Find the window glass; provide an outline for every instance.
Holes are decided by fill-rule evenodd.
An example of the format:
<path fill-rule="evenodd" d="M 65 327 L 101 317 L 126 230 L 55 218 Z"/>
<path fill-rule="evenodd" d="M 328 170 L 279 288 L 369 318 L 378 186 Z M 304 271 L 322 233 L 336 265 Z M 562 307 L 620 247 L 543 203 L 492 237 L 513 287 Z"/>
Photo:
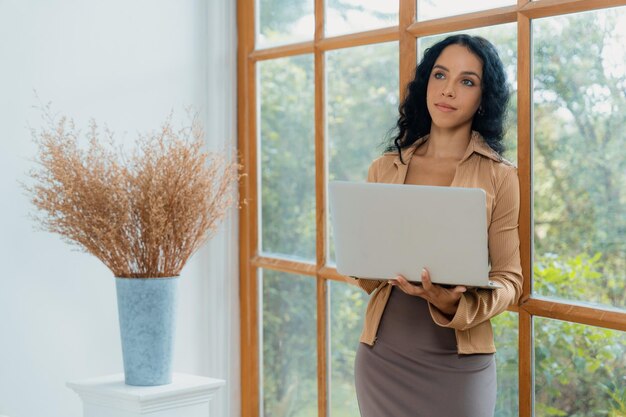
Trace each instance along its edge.
<path fill-rule="evenodd" d="M 344 34 L 376 29 L 398 25 L 398 18 L 399 4 L 398 0 L 326 0 L 326 13 L 325 20 L 327 36 L 335 36 Z"/>
<path fill-rule="evenodd" d="M 261 201 L 259 226 L 260 244 L 262 253 L 314 261 L 315 257 L 315 189 L 314 114 L 314 80 L 312 55 L 305 55 L 259 62 L 260 138 L 260 197 Z"/>
<path fill-rule="evenodd" d="M 359 412 L 354 384 L 354 361 L 365 314 L 365 310 L 369 297 L 363 290 L 351 285 L 333 281 L 329 281 L 330 307 L 329 321 L 330 325 L 330 384 L 329 388 L 330 406 L 330 417 L 337 417 L 360 416 Z"/>
<path fill-rule="evenodd" d="M 257 48 L 264 48 L 289 43 L 296 43 L 313 39 L 315 23 L 314 12 L 314 0 L 258 0 L 256 4 L 257 17 L 257 23 L 256 44 Z"/>
<path fill-rule="evenodd" d="M 539 19 L 533 23 L 534 123 L 533 173 L 534 183 L 534 292 L 541 295 L 622 308 L 626 308 L 626 181 L 626 137 L 623 132 L 626 127 L 626 54 L 623 46 L 626 42 L 626 7 Z"/>
<path fill-rule="evenodd" d="M 618 331 L 536 317 L 534 321 L 535 385 L 535 417 L 565 416 L 572 417 L 617 417 L 626 415 L 626 334 Z"/>
<path fill-rule="evenodd" d="M 261 295 L 261 320 L 262 325 L 261 346 L 261 365 L 262 393 L 261 416 L 307 417 L 317 417 L 317 346 L 316 313 L 316 278 L 267 270 L 259 271 Z"/>
<path fill-rule="evenodd" d="M 447 0 L 417 0 L 417 10 L 418 20 L 421 21 L 436 19 L 451 16 L 469 13 L 495 8 L 514 5 L 517 3 L 516 0 L 481 0 L 469 1 Z"/>
<path fill-rule="evenodd" d="M 518 314 L 513 312 L 505 311 L 491 320 L 494 331 L 494 338 L 497 350 L 496 355 L 498 396 L 496 404 L 495 417 L 519 417 L 519 378 L 518 368 L 519 370 Z"/>

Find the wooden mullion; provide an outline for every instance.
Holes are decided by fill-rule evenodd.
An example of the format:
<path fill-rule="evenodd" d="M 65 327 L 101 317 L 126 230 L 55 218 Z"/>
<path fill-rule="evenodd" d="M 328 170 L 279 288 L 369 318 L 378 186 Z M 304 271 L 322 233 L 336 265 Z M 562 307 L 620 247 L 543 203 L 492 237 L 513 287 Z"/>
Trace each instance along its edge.
<path fill-rule="evenodd" d="M 316 276 L 316 268 L 315 264 L 307 262 L 263 256 L 254 256 L 249 261 L 252 266 L 256 268 L 263 268 L 293 274 Z"/>
<path fill-rule="evenodd" d="M 416 37 L 420 37 L 470 29 L 487 26 L 515 22 L 517 17 L 517 6 L 510 6 L 449 17 L 448 17 L 413 23 L 406 30 Z"/>
<path fill-rule="evenodd" d="M 323 51 L 339 49 L 359 46 L 387 42 L 398 40 L 399 37 L 398 26 L 391 27 L 345 35 L 321 39 L 316 42 L 316 47 Z"/>
<path fill-rule="evenodd" d="M 507 311 L 514 313 L 519 313 L 520 311 L 520 307 L 517 305 L 509 305 L 511 306 L 507 307 Z"/>
<path fill-rule="evenodd" d="M 408 30 L 415 21 L 416 11 L 416 0 L 400 0 L 399 7 L 399 26 L 400 30 L 399 45 L 399 96 L 400 102 L 405 99 L 406 87 L 413 78 L 417 61 L 417 39 Z"/>
<path fill-rule="evenodd" d="M 248 58 L 254 48 L 255 36 L 255 0 L 238 0 L 237 6 L 238 42 L 237 60 L 238 110 L 237 120 L 238 128 L 238 148 L 244 162 L 242 179 L 239 186 L 240 198 L 248 203 L 242 205 L 239 218 L 239 233 L 240 307 L 241 324 L 240 329 L 241 351 L 241 411 L 243 417 L 258 417 L 260 412 L 260 394 L 259 343 L 258 330 L 259 326 L 257 270 L 249 260 L 258 252 L 258 226 L 257 215 L 258 211 L 256 157 L 256 64 Z"/>
<path fill-rule="evenodd" d="M 256 61 L 272 59 L 304 54 L 313 53 L 317 50 L 325 51 L 386 42 L 397 40 L 399 39 L 398 26 L 385 28 L 345 35 L 327 38 L 321 38 L 311 41 L 290 44 L 256 50 L 250 52 L 250 58 Z"/>
<path fill-rule="evenodd" d="M 520 13 L 529 18 L 532 19 L 576 13 L 606 8 L 622 6 L 626 5 L 626 1 L 622 0 L 543 0 L 539 1 L 526 2 L 519 10 Z"/>
<path fill-rule="evenodd" d="M 518 60 L 517 77 L 518 89 L 517 93 L 518 115 L 518 152 L 518 173 L 520 185 L 520 203 L 519 226 L 521 265 L 524 278 L 523 287 L 522 301 L 530 297 L 532 286 L 532 251 L 533 247 L 532 232 L 533 225 L 532 212 L 533 205 L 532 190 L 532 92 L 532 61 L 530 19 L 520 14 L 518 24 Z"/>
<path fill-rule="evenodd" d="M 526 311 L 520 310 L 518 315 L 519 349 L 519 417 L 534 417 L 534 370 L 533 333 L 533 316 Z"/>
<path fill-rule="evenodd" d="M 612 329 L 622 331 L 626 331 L 626 311 L 617 309 L 596 307 L 546 298 L 535 298 L 533 297 L 525 302 L 521 308 L 530 314 L 543 317 L 588 325 Z"/>
<path fill-rule="evenodd" d="M 314 41 L 304 42 L 284 45 L 252 51 L 249 56 L 252 59 L 257 61 L 261 60 L 265 60 L 291 56 L 305 54 L 314 52 Z"/>
<path fill-rule="evenodd" d="M 325 17 L 324 9 L 325 5 L 324 0 L 315 0 L 315 31 L 314 35 L 315 45 L 314 53 L 315 67 L 315 174 L 316 214 L 316 270 L 324 266 L 326 259 L 326 174 L 325 99 L 325 54 L 320 45 L 324 39 Z M 316 271 L 317 307 L 317 365 L 318 417 L 325 417 L 329 416 L 329 407 L 328 326 L 328 285 L 325 279 Z"/>
<path fill-rule="evenodd" d="M 343 275 L 338 273 L 335 268 L 327 266 L 324 266 L 318 270 L 318 274 L 324 278 L 328 280 L 336 281 L 341 282 L 346 282 L 346 277 Z"/>
<path fill-rule="evenodd" d="M 520 253 L 522 269 L 524 280 L 521 300 L 522 304 L 530 296 L 532 285 L 532 177 L 532 113 L 531 42 L 530 19 L 522 14 L 517 14 L 518 24 L 518 90 L 517 94 L 518 106 L 518 172 L 520 184 L 520 210 L 519 219 Z M 532 315 L 526 310 L 520 309 L 518 316 L 519 322 L 519 413 L 520 417 L 533 417 L 533 354 Z M 527 0 L 519 0 L 518 6 L 522 7 Z"/>
<path fill-rule="evenodd" d="M 329 403 L 330 397 L 328 387 L 329 387 L 328 346 L 329 337 L 328 336 L 328 316 L 328 282 L 320 276 L 317 276 L 317 363 L 318 374 L 317 376 L 318 398 L 318 417 L 329 417 Z"/>

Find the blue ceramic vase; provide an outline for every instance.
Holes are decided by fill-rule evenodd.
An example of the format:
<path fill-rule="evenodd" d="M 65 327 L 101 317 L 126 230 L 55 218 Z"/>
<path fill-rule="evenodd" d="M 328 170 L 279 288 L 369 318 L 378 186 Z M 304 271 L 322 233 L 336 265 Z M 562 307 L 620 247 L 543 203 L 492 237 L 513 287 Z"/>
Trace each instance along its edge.
<path fill-rule="evenodd" d="M 116 278 L 116 284 L 118 309 L 125 379 L 126 385 L 143 386 L 153 386 L 169 384 L 172 380 L 172 369 L 173 349 L 175 330 L 178 277 L 166 278 Z"/>

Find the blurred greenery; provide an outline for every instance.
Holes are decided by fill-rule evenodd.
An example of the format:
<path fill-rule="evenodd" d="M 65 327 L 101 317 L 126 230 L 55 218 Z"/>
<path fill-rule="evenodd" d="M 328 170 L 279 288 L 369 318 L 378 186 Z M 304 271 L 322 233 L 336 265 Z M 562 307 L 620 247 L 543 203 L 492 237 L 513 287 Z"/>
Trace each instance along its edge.
<path fill-rule="evenodd" d="M 261 118 L 260 123 L 261 143 L 261 249 L 265 252 L 315 261 L 315 207 L 314 170 L 315 166 L 314 133 L 314 85 L 313 60 L 311 54 L 262 62 L 259 65 Z"/>
<path fill-rule="evenodd" d="M 563 258 L 575 258 L 583 254 L 602 253 L 602 258 L 597 261 L 599 275 L 593 287 L 578 293 L 570 286 L 561 285 L 551 294 L 572 300 L 600 302 L 610 306 L 626 308 L 626 298 L 624 273 L 626 267 L 626 164 L 624 128 L 626 124 L 626 68 L 623 44 L 626 40 L 626 34 L 617 30 L 618 22 L 626 20 L 626 10 L 622 8 L 544 19 L 534 23 L 534 143 L 534 190 L 534 241 L 536 255 L 557 254 Z M 550 289 L 544 286 L 536 288 L 539 295 Z"/>
<path fill-rule="evenodd" d="M 533 109 L 534 293 L 542 296 L 621 309 L 626 308 L 625 276 L 626 266 L 626 96 L 625 34 L 618 24 L 626 19 L 624 8 L 533 20 Z M 261 222 L 263 251 L 273 256 L 315 260 L 314 76 L 312 55 L 264 61 L 259 64 Z M 534 319 L 535 352 L 535 416 L 614 417 L 626 415 L 626 338 L 623 332 L 541 318 Z M 326 59 L 327 94 L 328 179 L 364 180 L 369 162 L 382 151 L 379 146 L 396 120 L 398 84 L 397 43 L 391 43 L 329 52 Z M 317 416 L 315 280 L 309 277 L 263 271 L 263 410 L 265 417 Z M 330 405 L 332 417 L 358 416 L 353 384 L 353 361 L 368 296 L 344 283 L 329 282 L 329 323 Z M 505 313 L 493 319 L 496 337 L 499 390 L 497 417 L 517 417 L 518 330 L 516 313 Z M 517 62 L 515 26 L 503 25 L 478 31 L 498 46 L 513 88 Z M 509 111 L 508 159 L 516 160 L 516 100 L 513 94 Z M 284 0 L 271 0 L 272 7 L 290 8 Z"/>
<path fill-rule="evenodd" d="M 535 347 L 535 380 L 536 416 L 560 416 L 577 417 L 606 416 L 611 409 L 611 396 L 626 388 L 626 334 L 612 330 L 542 318 L 534 318 Z M 584 294 L 588 291 L 590 298 L 602 294 L 602 288 L 598 286 L 601 277 L 598 271 L 601 266 L 601 254 L 592 256 L 582 255 L 573 258 L 563 258 L 553 255 L 545 255 L 535 264 L 534 273 L 537 278 L 536 285 L 547 295 L 557 298 L 562 294 L 561 286 L 567 286 L 572 292 Z"/>
<path fill-rule="evenodd" d="M 366 306 L 369 298 L 366 293 L 358 288 L 338 282 L 329 282 L 330 304 L 330 364 L 331 368 L 330 375 L 330 408 L 332 417 L 346 417 L 359 415 L 354 389 L 354 361 Z"/>
<path fill-rule="evenodd" d="M 263 404 L 265 416 L 274 416 L 313 417 L 317 415 L 316 376 L 317 363 L 316 324 L 316 283 L 311 277 L 287 274 L 265 269 L 262 273 L 262 297 L 263 325 L 262 329 L 263 353 L 262 360 L 263 380 Z"/>
<path fill-rule="evenodd" d="M 495 417 L 517 417 L 519 407 L 518 390 L 518 369 L 519 365 L 518 354 L 518 314 L 507 311 L 493 318 L 492 321 L 497 348 L 496 359 L 498 392 L 497 397 Z"/>
<path fill-rule="evenodd" d="M 266 47 L 291 42 L 309 40 L 313 39 L 314 31 L 313 17 L 314 5 L 313 1 L 307 0 L 259 0 L 257 3 L 257 30 L 258 34 L 257 38 L 257 42 L 260 47 Z M 302 22 L 305 16 L 309 18 Z"/>

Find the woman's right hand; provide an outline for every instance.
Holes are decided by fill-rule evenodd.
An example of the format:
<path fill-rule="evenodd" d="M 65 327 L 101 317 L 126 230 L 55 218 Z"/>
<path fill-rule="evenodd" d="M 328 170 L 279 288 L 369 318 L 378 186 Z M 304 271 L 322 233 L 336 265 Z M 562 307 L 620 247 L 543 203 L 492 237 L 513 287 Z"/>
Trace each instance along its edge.
<path fill-rule="evenodd" d="M 432 283 L 429 273 L 424 267 L 421 276 L 422 281 L 421 285 L 409 282 L 404 276 L 400 275 L 393 280 L 388 281 L 390 285 L 398 287 L 406 294 L 421 297 L 433 305 L 443 313 L 453 317 L 457 310 L 459 302 L 463 293 L 468 289 L 464 286 L 456 286 L 452 288 L 447 288 L 437 284 Z"/>

